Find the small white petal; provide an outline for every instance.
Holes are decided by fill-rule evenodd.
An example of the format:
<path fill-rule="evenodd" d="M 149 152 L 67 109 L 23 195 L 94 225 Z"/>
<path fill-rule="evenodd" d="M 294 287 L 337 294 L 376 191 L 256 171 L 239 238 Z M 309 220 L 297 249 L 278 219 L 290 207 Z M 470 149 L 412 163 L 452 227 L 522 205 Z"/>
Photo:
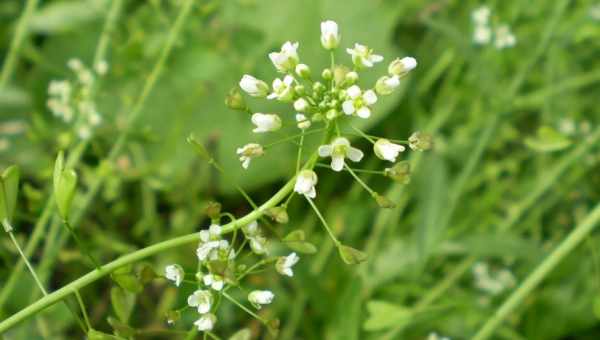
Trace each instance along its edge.
<path fill-rule="evenodd" d="M 360 118 L 364 118 L 365 119 L 370 117 L 371 113 L 370 109 L 366 106 L 362 106 L 364 107 L 359 108 L 357 112 L 357 114 Z"/>
<path fill-rule="evenodd" d="M 338 172 L 342 170 L 344 165 L 344 157 L 342 156 L 338 156 L 334 155 L 332 158 L 331 163 L 331 169 Z"/>
<path fill-rule="evenodd" d="M 358 149 L 353 147 L 349 147 L 347 153 L 348 158 L 351 160 L 355 162 L 360 162 L 364 155 L 362 151 Z"/>
<path fill-rule="evenodd" d="M 347 95 L 351 98 L 354 99 L 358 98 L 361 94 L 362 93 L 360 88 L 356 85 L 354 85 L 352 86 L 346 90 Z"/>
<path fill-rule="evenodd" d="M 330 145 L 323 145 L 318 148 L 318 153 L 320 157 L 330 157 L 333 151 L 333 147 Z"/>
<path fill-rule="evenodd" d="M 377 101 L 377 97 L 374 91 L 373 90 L 369 90 L 364 93 L 363 98 L 366 104 L 368 105 L 372 105 L 376 103 Z"/>
<path fill-rule="evenodd" d="M 343 102 L 342 107 L 343 110 L 346 115 L 350 115 L 354 113 L 355 111 L 354 103 L 352 100 L 348 100 Z"/>

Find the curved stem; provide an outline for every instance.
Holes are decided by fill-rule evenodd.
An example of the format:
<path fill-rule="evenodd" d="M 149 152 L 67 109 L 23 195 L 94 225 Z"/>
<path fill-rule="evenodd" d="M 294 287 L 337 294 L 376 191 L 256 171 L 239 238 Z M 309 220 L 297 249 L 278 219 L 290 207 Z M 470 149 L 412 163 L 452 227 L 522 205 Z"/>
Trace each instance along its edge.
<path fill-rule="evenodd" d="M 103 265 L 101 269 L 97 269 L 64 286 L 56 291 L 45 296 L 32 304 L 6 319 L 0 323 L 0 334 L 24 320 L 34 315 L 40 311 L 50 306 L 72 294 L 74 290 L 78 290 L 108 275 L 115 270 L 123 266 L 136 262 L 153 255 L 170 249 L 199 241 L 199 237 L 198 233 L 192 233 L 155 244 L 118 258 L 111 262 Z M 281 189 L 266 202 L 255 210 L 240 218 L 223 226 L 222 233 L 229 233 L 263 216 L 266 210 L 277 205 L 292 191 L 294 184 L 293 178 L 285 184 Z"/>

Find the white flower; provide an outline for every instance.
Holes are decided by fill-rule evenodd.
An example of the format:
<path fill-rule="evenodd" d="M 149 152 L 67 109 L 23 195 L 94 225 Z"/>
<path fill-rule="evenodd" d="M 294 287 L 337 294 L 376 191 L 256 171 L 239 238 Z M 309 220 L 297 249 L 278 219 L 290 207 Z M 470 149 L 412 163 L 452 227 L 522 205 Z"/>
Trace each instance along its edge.
<path fill-rule="evenodd" d="M 208 313 L 212 307 L 213 301 L 213 297 L 210 291 L 206 290 L 196 290 L 193 294 L 188 297 L 187 302 L 190 307 L 196 307 L 199 314 L 203 314 Z"/>
<path fill-rule="evenodd" d="M 284 43 L 282 47 L 280 52 L 275 52 L 269 53 L 269 57 L 274 65 L 278 71 L 283 72 L 294 71 L 294 69 L 299 62 L 299 58 L 297 52 L 298 42 L 293 43 L 288 41 Z"/>
<path fill-rule="evenodd" d="M 83 64 L 80 59 L 75 58 L 73 58 L 68 60 L 67 65 L 70 69 L 74 71 L 78 71 L 82 69 L 83 68 Z"/>
<path fill-rule="evenodd" d="M 477 44 L 483 45 L 488 44 L 491 40 L 492 32 L 490 28 L 486 26 L 477 26 L 474 31 L 473 36 L 473 41 Z"/>
<path fill-rule="evenodd" d="M 338 26 L 336 22 L 328 20 L 321 23 L 321 43 L 324 48 L 329 50 L 337 48 L 339 44 L 340 36 L 338 30 Z"/>
<path fill-rule="evenodd" d="M 269 99 L 277 99 L 284 102 L 288 102 L 293 99 L 294 91 L 293 87 L 294 79 L 291 75 L 286 75 L 283 80 L 276 78 L 273 82 L 272 86 L 274 91 L 266 97 Z"/>
<path fill-rule="evenodd" d="M 247 237 L 252 237 L 258 235 L 260 231 L 258 227 L 258 223 L 256 220 L 242 227 L 242 230 Z"/>
<path fill-rule="evenodd" d="M 332 157 L 331 168 L 335 171 L 341 171 L 345 163 L 345 158 L 347 157 L 354 162 L 358 162 L 362 159 L 364 155 L 362 151 L 356 148 L 351 147 L 350 143 L 347 138 L 342 137 L 338 137 L 333 140 L 331 144 L 325 145 L 320 146 L 318 150 L 319 156 L 324 157 Z"/>
<path fill-rule="evenodd" d="M 242 89 L 251 96 L 256 97 L 264 97 L 268 94 L 269 88 L 267 84 L 263 81 L 256 78 L 250 75 L 245 74 L 240 81 L 239 84 Z"/>
<path fill-rule="evenodd" d="M 405 150 L 405 147 L 401 145 L 393 143 L 386 139 L 378 139 L 374 146 L 374 151 L 377 157 L 383 160 L 387 160 L 393 162 L 395 162 L 398 155 Z"/>
<path fill-rule="evenodd" d="M 501 25 L 496 29 L 495 36 L 495 47 L 498 49 L 502 49 L 512 47 L 516 44 L 516 37 L 512 33 L 508 25 Z"/>
<path fill-rule="evenodd" d="M 479 26 L 486 25 L 488 22 L 490 14 L 490 9 L 486 6 L 481 6 L 472 12 L 471 17 L 474 23 Z"/>
<path fill-rule="evenodd" d="M 265 290 L 255 290 L 248 294 L 248 300 L 254 305 L 258 308 L 260 308 L 260 305 L 264 305 L 269 304 L 273 301 L 274 297 L 274 295 L 271 291 Z"/>
<path fill-rule="evenodd" d="M 433 332 L 428 335 L 427 340 L 450 340 L 450 338 L 448 337 L 439 336 L 437 333 Z"/>
<path fill-rule="evenodd" d="M 266 254 L 268 253 L 267 244 L 267 238 L 261 235 L 257 235 L 255 236 L 247 238 L 249 239 L 249 244 L 252 250 L 255 254 L 260 255 Z"/>
<path fill-rule="evenodd" d="M 388 95 L 392 93 L 400 84 L 400 80 L 398 76 L 394 76 L 390 77 L 386 76 L 383 76 L 377 80 L 375 87 L 375 91 L 380 95 Z"/>
<path fill-rule="evenodd" d="M 380 62 L 384 59 L 381 55 L 376 55 L 372 53 L 373 51 L 366 46 L 356 43 L 353 49 L 349 49 L 345 50 L 352 56 L 352 60 L 354 64 L 358 67 L 372 67 L 375 63 Z"/>
<path fill-rule="evenodd" d="M 219 241 L 208 241 L 210 242 L 205 242 L 200 244 L 196 251 L 198 259 L 201 261 L 205 261 L 206 260 L 210 257 L 213 252 L 219 248 Z"/>
<path fill-rule="evenodd" d="M 395 76 L 402 76 L 414 69 L 418 64 L 415 58 L 411 57 L 405 57 L 401 59 L 398 58 L 391 62 L 388 67 L 388 74 Z"/>
<path fill-rule="evenodd" d="M 294 103 L 294 109 L 299 112 L 304 112 L 308 109 L 309 105 L 308 101 L 307 100 L 303 98 L 298 98 Z"/>
<path fill-rule="evenodd" d="M 350 115 L 355 113 L 360 117 L 365 119 L 370 117 L 371 111 L 369 107 L 377 102 L 377 97 L 374 91 L 368 90 L 363 93 L 357 85 L 353 85 L 346 91 L 348 99 L 342 103 L 342 108 L 345 114 Z"/>
<path fill-rule="evenodd" d="M 92 133 L 90 127 L 86 125 L 81 125 L 77 130 L 78 137 L 84 140 L 86 140 L 90 138 Z"/>
<path fill-rule="evenodd" d="M 294 252 L 285 257 L 281 257 L 277 260 L 276 265 L 276 269 L 280 274 L 285 275 L 291 277 L 293 277 L 293 273 L 292 268 L 299 260 L 299 259 L 298 255 Z"/>
<path fill-rule="evenodd" d="M 176 264 L 171 264 L 173 265 L 167 265 L 165 268 L 165 275 L 166 279 L 174 282 L 176 286 L 179 286 L 182 281 L 184 277 L 184 272 L 181 266 L 180 266 Z"/>
<path fill-rule="evenodd" d="M 262 133 L 275 131 L 281 128 L 282 124 L 281 120 L 277 114 L 273 114 L 254 113 L 251 118 L 252 123 L 257 126 L 252 132 L 258 133 Z"/>
<path fill-rule="evenodd" d="M 194 323 L 199 331 L 209 331 L 213 329 L 214 325 L 216 322 L 216 317 L 213 313 L 209 313 L 203 315 L 196 321 Z"/>
<path fill-rule="evenodd" d="M 297 123 L 298 128 L 303 130 L 308 128 L 311 126 L 311 122 L 304 114 L 298 113 L 295 116 L 295 118 L 298 124 Z"/>
<path fill-rule="evenodd" d="M 223 279 L 219 275 L 208 274 L 203 276 L 203 281 L 206 286 L 210 286 L 213 290 L 219 291 L 223 289 L 224 283 Z"/>
<path fill-rule="evenodd" d="M 253 158 L 261 156 L 264 154 L 264 150 L 260 144 L 254 143 L 245 144 L 242 148 L 238 148 L 236 152 L 240 156 L 239 160 L 242 162 L 242 166 L 245 170 L 248 168 L 251 160 Z"/>
<path fill-rule="evenodd" d="M 318 180 L 317 176 L 315 172 L 311 170 L 302 170 L 298 175 L 295 184 L 294 191 L 298 193 L 306 196 L 310 198 L 315 198 L 316 194 L 315 185 L 317 184 Z"/>

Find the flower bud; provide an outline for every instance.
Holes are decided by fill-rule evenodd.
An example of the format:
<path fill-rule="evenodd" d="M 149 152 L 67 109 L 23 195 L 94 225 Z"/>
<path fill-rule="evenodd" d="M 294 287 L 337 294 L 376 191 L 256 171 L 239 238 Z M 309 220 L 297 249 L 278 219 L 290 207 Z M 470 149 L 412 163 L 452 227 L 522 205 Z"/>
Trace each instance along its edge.
<path fill-rule="evenodd" d="M 239 84 L 242 89 L 251 96 L 256 97 L 266 97 L 269 91 L 269 87 L 265 82 L 254 77 L 250 75 L 245 74 L 240 81 Z"/>
<path fill-rule="evenodd" d="M 340 115 L 340 114 L 341 113 L 334 109 L 331 109 L 326 112 L 326 118 L 329 120 L 333 120 Z"/>
<path fill-rule="evenodd" d="M 217 320 L 216 316 L 212 313 L 202 314 L 201 316 L 198 320 L 193 323 L 197 327 L 198 331 L 204 332 L 212 330 Z"/>
<path fill-rule="evenodd" d="M 393 162 L 395 162 L 398 155 L 405 150 L 405 147 L 401 145 L 393 143 L 386 139 L 381 138 L 375 142 L 374 147 L 374 152 L 377 157 L 383 160 L 387 160 Z"/>
<path fill-rule="evenodd" d="M 323 79 L 327 80 L 331 80 L 333 76 L 333 74 L 331 70 L 327 68 L 323 70 L 321 75 Z"/>
<path fill-rule="evenodd" d="M 282 206 L 277 206 L 271 208 L 267 210 L 266 214 L 277 223 L 284 224 L 288 223 L 289 219 L 289 217 L 286 208 Z"/>
<path fill-rule="evenodd" d="M 317 93 L 319 93 L 323 92 L 326 88 L 323 84 L 319 82 L 315 82 L 313 85 L 313 91 Z"/>
<path fill-rule="evenodd" d="M 236 88 L 232 88 L 229 92 L 225 99 L 225 105 L 229 108 L 235 110 L 242 111 L 246 111 L 247 107 L 244 99 L 242 95 L 238 89 Z"/>
<path fill-rule="evenodd" d="M 299 58 L 297 52 L 299 44 L 298 42 L 293 43 L 288 41 L 289 42 L 284 43 L 280 51 L 281 52 L 273 52 L 268 55 L 270 59 L 279 72 L 285 72 L 294 71 L 296 66 L 299 62 Z"/>
<path fill-rule="evenodd" d="M 373 197 L 374 197 L 377 203 L 380 207 L 386 209 L 393 208 L 397 205 L 390 200 L 384 196 L 381 195 L 377 193 L 375 193 Z"/>
<path fill-rule="evenodd" d="M 212 220 L 219 220 L 222 207 L 223 206 L 219 203 L 214 201 L 209 201 L 206 206 L 204 211 L 207 216 Z"/>
<path fill-rule="evenodd" d="M 408 161 L 397 162 L 392 168 L 386 168 L 384 171 L 384 175 L 399 183 L 404 184 L 408 184 L 410 181 L 410 165 Z"/>
<path fill-rule="evenodd" d="M 303 114 L 299 113 L 295 115 L 295 118 L 298 124 L 297 123 L 298 128 L 303 130 L 309 128 L 311 125 L 311 121 Z"/>
<path fill-rule="evenodd" d="M 432 136 L 429 134 L 417 131 L 418 132 L 413 133 L 409 138 L 409 147 L 414 150 L 419 151 L 423 151 L 427 150 L 431 148 L 433 144 Z"/>
<path fill-rule="evenodd" d="M 304 85 L 296 85 L 294 88 L 294 92 L 298 95 L 300 96 L 304 96 L 306 94 Z"/>
<path fill-rule="evenodd" d="M 395 76 L 390 77 L 386 76 L 383 76 L 377 80 L 375 87 L 375 91 L 380 95 L 388 95 L 392 93 L 400 84 L 400 82 L 399 77 Z"/>
<path fill-rule="evenodd" d="M 282 125 L 282 121 L 277 114 L 254 113 L 251 118 L 252 123 L 257 126 L 253 131 L 255 133 L 262 133 L 276 131 L 280 129 Z"/>
<path fill-rule="evenodd" d="M 321 23 L 321 43 L 324 48 L 330 50 L 337 48 L 340 40 L 340 36 L 338 30 L 338 26 L 336 22 L 328 20 Z"/>
<path fill-rule="evenodd" d="M 298 64 L 295 68 L 295 73 L 300 77 L 304 79 L 309 79 L 311 75 L 311 72 L 309 66 L 305 64 Z"/>
<path fill-rule="evenodd" d="M 304 112 L 308 109 L 309 105 L 309 104 L 306 99 L 302 98 L 298 98 L 294 103 L 294 109 L 299 112 Z"/>
<path fill-rule="evenodd" d="M 273 301 L 274 297 L 274 295 L 271 291 L 265 290 L 255 290 L 248 294 L 248 299 L 256 308 L 260 308 L 260 305 L 264 305 L 269 304 Z"/>
<path fill-rule="evenodd" d="M 352 85 L 355 84 L 359 77 L 357 72 L 353 71 L 349 72 L 345 75 L 345 80 L 348 85 Z"/>
<path fill-rule="evenodd" d="M 390 75 L 401 76 L 405 75 L 417 66 L 417 62 L 415 58 L 409 57 L 405 57 L 401 59 L 398 58 L 391 62 L 388 67 L 388 71 Z"/>

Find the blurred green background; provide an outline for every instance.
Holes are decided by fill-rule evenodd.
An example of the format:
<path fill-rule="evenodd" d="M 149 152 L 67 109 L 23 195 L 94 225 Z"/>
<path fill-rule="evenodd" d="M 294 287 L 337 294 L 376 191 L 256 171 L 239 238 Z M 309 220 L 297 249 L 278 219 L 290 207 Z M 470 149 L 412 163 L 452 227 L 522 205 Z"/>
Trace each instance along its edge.
<path fill-rule="evenodd" d="M 14 74 L 0 91 L 0 168 L 17 163 L 24 172 L 16 231 L 21 244 L 26 244 L 51 191 L 52 164 L 58 150 L 83 153 L 76 167 L 83 180 L 74 203 L 80 214 L 78 229 L 96 256 L 106 262 L 134 250 L 209 225 L 202 209 L 209 200 L 217 200 L 238 217 L 251 210 L 230 184 L 238 181 L 259 203 L 269 198 L 294 171 L 295 151 L 287 146 L 254 161 L 248 171 L 242 171 L 234 149 L 250 141 L 267 142 L 270 138 L 253 136 L 248 115 L 226 108 L 224 98 L 246 72 L 268 81 L 277 75 L 266 55 L 288 40 L 300 42 L 299 57 L 315 71 L 326 67 L 330 59 L 319 43 L 319 22 L 331 18 L 339 23 L 343 41 L 336 60 L 351 63 L 344 50 L 356 42 L 365 43 L 387 59 L 360 81 L 372 85 L 393 58 L 413 55 L 420 64 L 402 83 L 401 90 L 377 103 L 373 116 L 364 127 L 372 134 L 405 139 L 416 129 L 434 134 L 435 148 L 429 152 L 403 154 L 412 164 L 412 181 L 404 186 L 376 176 L 365 177 L 371 186 L 398 204 L 395 209 L 381 210 L 349 175 L 320 171 L 318 204 L 343 242 L 368 252 L 369 262 L 356 266 L 344 265 L 309 207 L 299 199 L 291 202 L 289 224 L 281 227 L 281 234 L 302 227 L 319 251 L 314 255 L 302 255 L 293 280 L 269 272 L 251 277 L 248 286 L 272 289 L 277 295 L 274 303 L 260 312 L 281 319 L 280 339 L 425 339 L 432 331 L 456 339 L 470 338 L 506 298 L 598 202 L 600 184 L 597 122 L 600 114 L 600 3 L 593 1 L 526 1 L 314 0 L 274 1 L 248 0 L 196 1 L 124 148 L 109 162 L 104 162 L 162 51 L 183 0 L 125 0 L 110 37 L 107 56 L 109 74 L 98 80 L 96 103 L 104 121 L 93 139 L 82 148 L 72 128 L 53 116 L 46 107 L 48 82 L 72 77 L 66 63 L 76 57 L 90 67 L 112 0 L 40 1 L 29 21 Z M 499 327 L 493 339 L 600 339 L 600 237 L 593 233 L 544 280 Z M 166 328 L 164 312 L 185 305 L 186 294 L 158 279 L 136 295 L 113 289 L 107 278 L 82 290 L 95 328 L 111 333 L 107 317 L 117 317 L 140 331 L 135 338 L 183 339 L 185 335 L 156 331 Z M 31 258 L 49 287 L 56 289 L 88 272 L 87 262 L 70 240 L 61 247 L 64 232 L 53 216 Z M 56 305 L 5 334 L 5 339 L 74 339 L 83 337 L 65 307 Z M 474 45 L 471 13 L 482 4 L 491 8 L 491 25 L 508 24 L 518 41 L 513 48 Z M 226 303 L 220 310 L 216 333 L 225 339 L 243 326 L 252 328 L 254 338 L 264 338 L 264 329 L 240 310 Z M 0 297 L 0 318 L 4 319 L 35 300 L 38 294 L 29 275 L 21 275 L 9 296 Z M 0 56 L 6 56 L 25 4 L 24 0 L 0 1 Z M 224 178 L 196 157 L 184 138 L 192 132 L 205 143 L 235 181 Z M 176 262 L 193 271 L 196 265 L 193 245 L 152 257 L 147 262 L 159 271 L 165 264 Z M 5 286 L 19 256 L 6 236 L 0 241 L 0 288 Z M 291 110 L 282 105 L 250 100 L 251 108 L 261 112 Z M 386 165 L 368 152 L 360 167 L 380 170 Z M 186 331 L 192 327 L 191 315 L 168 329 Z M 365 151 L 371 149 L 367 141 L 352 141 Z M 490 288 L 485 275 L 505 286 Z M 127 305 L 116 312 L 115 299 Z"/>

